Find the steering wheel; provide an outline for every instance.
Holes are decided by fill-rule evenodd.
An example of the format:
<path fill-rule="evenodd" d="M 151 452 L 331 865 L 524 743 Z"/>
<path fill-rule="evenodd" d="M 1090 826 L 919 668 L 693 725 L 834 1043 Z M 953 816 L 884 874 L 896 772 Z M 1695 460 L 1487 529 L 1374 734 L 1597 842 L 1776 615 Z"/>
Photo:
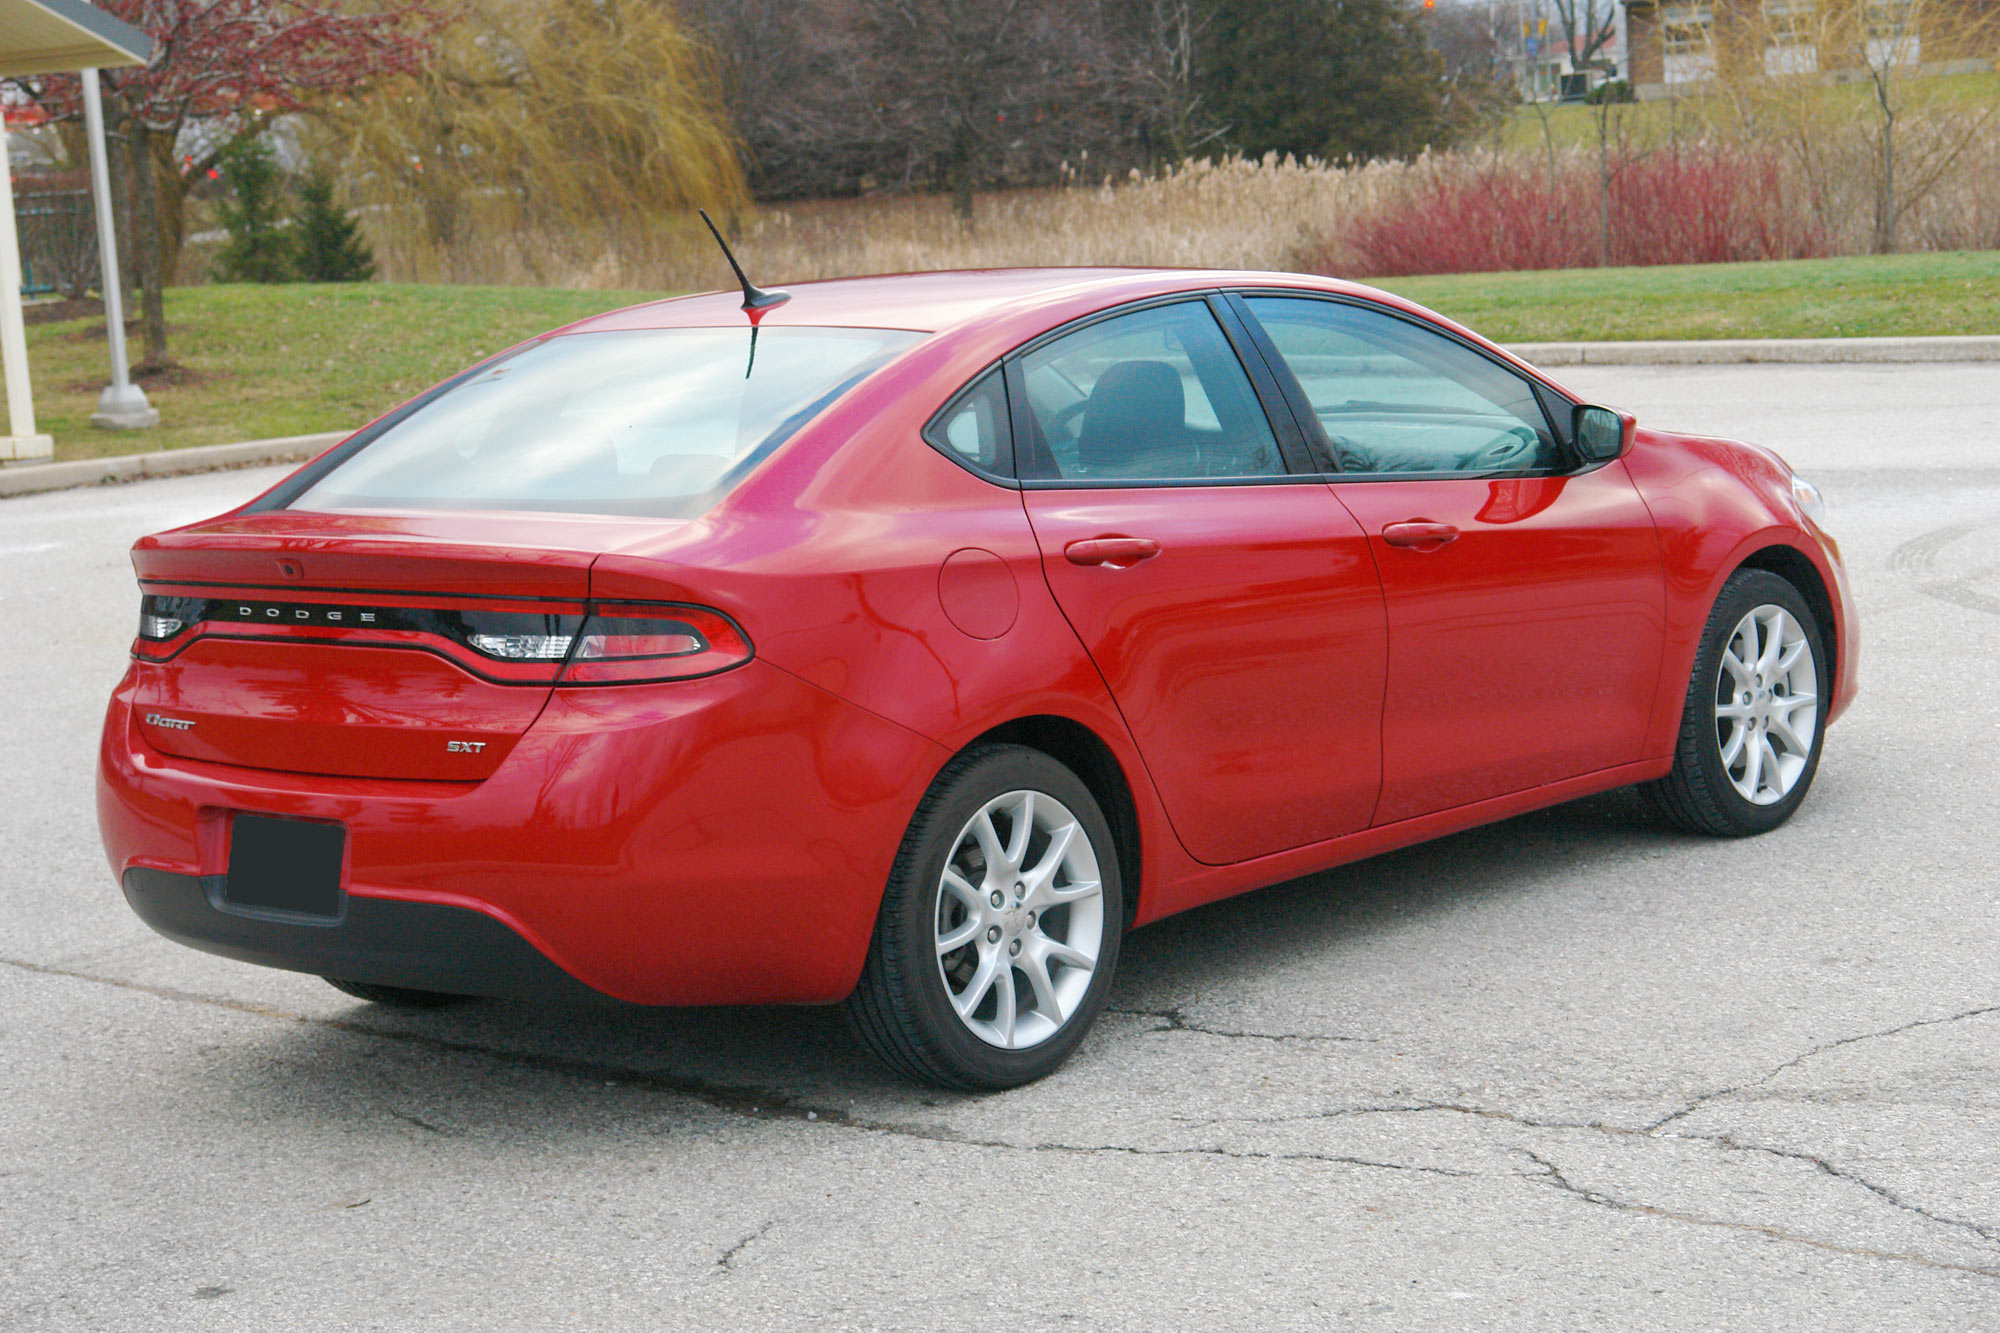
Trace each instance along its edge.
<path fill-rule="evenodd" d="M 1539 448 L 1539 439 L 1527 426 L 1514 427 L 1464 460 L 1460 470 L 1471 471 L 1494 471 L 1527 466 L 1531 464 Z"/>

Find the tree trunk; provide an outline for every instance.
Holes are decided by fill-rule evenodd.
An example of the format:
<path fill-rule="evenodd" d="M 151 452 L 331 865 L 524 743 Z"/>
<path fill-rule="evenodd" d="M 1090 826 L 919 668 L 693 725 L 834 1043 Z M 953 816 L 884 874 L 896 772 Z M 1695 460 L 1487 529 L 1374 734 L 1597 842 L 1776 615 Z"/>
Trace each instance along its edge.
<path fill-rule="evenodd" d="M 115 239 L 118 249 L 119 273 L 122 292 L 131 293 L 140 290 L 135 220 L 137 214 L 137 182 L 132 166 L 134 158 L 130 137 L 133 128 L 121 112 L 115 112 L 116 102 L 107 97 L 105 107 L 107 118 L 107 162 L 114 202 Z"/>
<path fill-rule="evenodd" d="M 149 130 L 145 131 L 145 146 L 150 157 L 156 220 L 154 224 L 159 236 L 160 266 L 165 282 L 174 282 L 185 235 L 185 202 L 193 181 L 182 175 L 176 153 L 177 133 Z"/>
<path fill-rule="evenodd" d="M 1610 103 L 1608 98 L 1599 103 L 1596 109 L 1599 151 L 1598 211 L 1599 215 L 1598 262 L 1600 267 L 1609 267 L 1612 262 L 1611 229 L 1611 168 L 1608 150 Z"/>
<path fill-rule="evenodd" d="M 1895 170 L 1894 147 L 1895 113 L 1890 105 L 1882 76 L 1878 73 L 1875 81 L 1879 107 L 1881 111 L 1881 168 L 1877 186 L 1874 251 L 1879 254 L 1893 253 L 1896 247 L 1897 215 L 1895 200 Z"/>
<path fill-rule="evenodd" d="M 954 211 L 963 230 L 969 233 L 975 228 L 974 171 L 975 155 L 968 145 L 961 141 L 954 151 L 950 167 Z"/>
<path fill-rule="evenodd" d="M 136 178 L 136 206 L 132 229 L 135 236 L 141 287 L 142 365 L 152 367 L 164 366 L 168 359 L 167 332 L 164 311 L 164 268 L 162 260 L 162 238 L 155 157 L 143 139 L 136 144 L 132 157 L 133 174 Z"/>

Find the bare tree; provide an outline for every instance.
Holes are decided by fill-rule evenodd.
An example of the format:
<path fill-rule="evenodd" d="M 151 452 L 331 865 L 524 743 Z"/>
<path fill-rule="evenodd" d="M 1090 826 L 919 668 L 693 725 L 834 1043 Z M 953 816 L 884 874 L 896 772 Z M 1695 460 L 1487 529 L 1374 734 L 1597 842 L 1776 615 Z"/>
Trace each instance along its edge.
<path fill-rule="evenodd" d="M 1141 147 L 1149 168 L 1161 162 L 1178 163 L 1215 144 L 1229 128 L 1210 111 L 1199 78 L 1203 39 L 1212 22 L 1212 9 L 1198 0 L 1137 0 L 1126 10 L 1126 48 L 1129 62 L 1126 92 L 1134 108 Z"/>
<path fill-rule="evenodd" d="M 876 65 L 855 0 L 694 0 L 688 10 L 720 55 L 725 105 L 743 148 L 745 170 L 752 192 L 765 199 L 853 193 L 901 174 L 906 164 L 897 146 L 889 142 L 878 106 Z"/>
<path fill-rule="evenodd" d="M 1597 58 L 1599 53 L 1609 45 L 1616 35 L 1616 14 L 1618 0 L 1551 0 L 1564 34 L 1573 69 L 1580 71 Z"/>
<path fill-rule="evenodd" d="M 1118 65 L 1103 4 L 1088 0 L 863 0 L 863 31 L 873 50 L 885 133 L 905 149 L 912 178 L 928 177 L 950 190 L 961 223 L 971 225 L 975 190 L 1017 171 L 1047 171 L 1071 153 L 1108 137 L 1104 128 L 1117 118 Z"/>
<path fill-rule="evenodd" d="M 1735 50 L 1715 53 L 1723 99 L 1740 133 L 1778 138 L 1816 205 L 1822 225 L 1834 232 L 1857 211 L 1854 195 L 1865 191 L 1869 248 L 1880 254 L 1896 251 L 1906 218 L 1927 204 L 2000 114 L 2000 103 L 1955 97 L 1946 80 L 1927 77 L 1927 66 L 1958 61 L 1990 63 L 2000 57 L 2000 8 L 1961 0 L 1891 0 L 1874 4 L 1821 2 L 1810 9 L 1769 5 L 1742 15 L 1712 41 Z M 1857 97 L 1836 85 L 1863 83 L 1866 95 Z"/>

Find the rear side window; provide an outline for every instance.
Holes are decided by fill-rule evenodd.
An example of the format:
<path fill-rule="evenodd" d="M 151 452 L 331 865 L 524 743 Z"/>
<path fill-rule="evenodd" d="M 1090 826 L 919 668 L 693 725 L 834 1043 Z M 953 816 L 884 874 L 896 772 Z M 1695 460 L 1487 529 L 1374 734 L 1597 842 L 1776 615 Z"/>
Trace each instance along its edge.
<path fill-rule="evenodd" d="M 1561 451 L 1530 381 L 1449 338 L 1383 312 L 1342 303 L 1301 298 L 1251 297 L 1246 301 L 1304 391 L 1326 447 L 1346 473 L 1541 471 L 1561 467 Z"/>
<path fill-rule="evenodd" d="M 1278 445 L 1243 367 L 1206 304 L 1198 301 L 1153 307 L 1095 322 L 1024 353 L 1019 364 L 1040 457 L 1021 461 L 1022 477 L 1098 480 L 1238 478 L 1285 475 L 1286 469 Z"/>
<path fill-rule="evenodd" d="M 699 514 L 850 386 L 927 335 L 899 330 L 798 327 L 608 331 L 549 337 L 487 368 L 434 399 L 335 465 L 290 503 L 301 510 L 503 509 L 672 516 Z"/>
<path fill-rule="evenodd" d="M 963 392 L 926 428 L 925 435 L 935 447 L 983 472 L 1003 474 L 1009 469 L 1011 427 L 1003 372 L 995 368 Z"/>

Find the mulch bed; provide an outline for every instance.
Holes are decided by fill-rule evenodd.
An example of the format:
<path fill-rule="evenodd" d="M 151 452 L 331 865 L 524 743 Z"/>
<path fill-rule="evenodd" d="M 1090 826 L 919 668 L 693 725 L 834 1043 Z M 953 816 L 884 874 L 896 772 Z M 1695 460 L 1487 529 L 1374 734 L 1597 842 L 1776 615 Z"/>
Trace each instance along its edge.
<path fill-rule="evenodd" d="M 92 299 L 66 299 L 30 304 L 23 307 L 23 321 L 28 325 L 63 322 L 88 317 L 103 318 L 103 306 L 101 301 Z M 101 328 L 96 336 L 103 337 Z"/>

